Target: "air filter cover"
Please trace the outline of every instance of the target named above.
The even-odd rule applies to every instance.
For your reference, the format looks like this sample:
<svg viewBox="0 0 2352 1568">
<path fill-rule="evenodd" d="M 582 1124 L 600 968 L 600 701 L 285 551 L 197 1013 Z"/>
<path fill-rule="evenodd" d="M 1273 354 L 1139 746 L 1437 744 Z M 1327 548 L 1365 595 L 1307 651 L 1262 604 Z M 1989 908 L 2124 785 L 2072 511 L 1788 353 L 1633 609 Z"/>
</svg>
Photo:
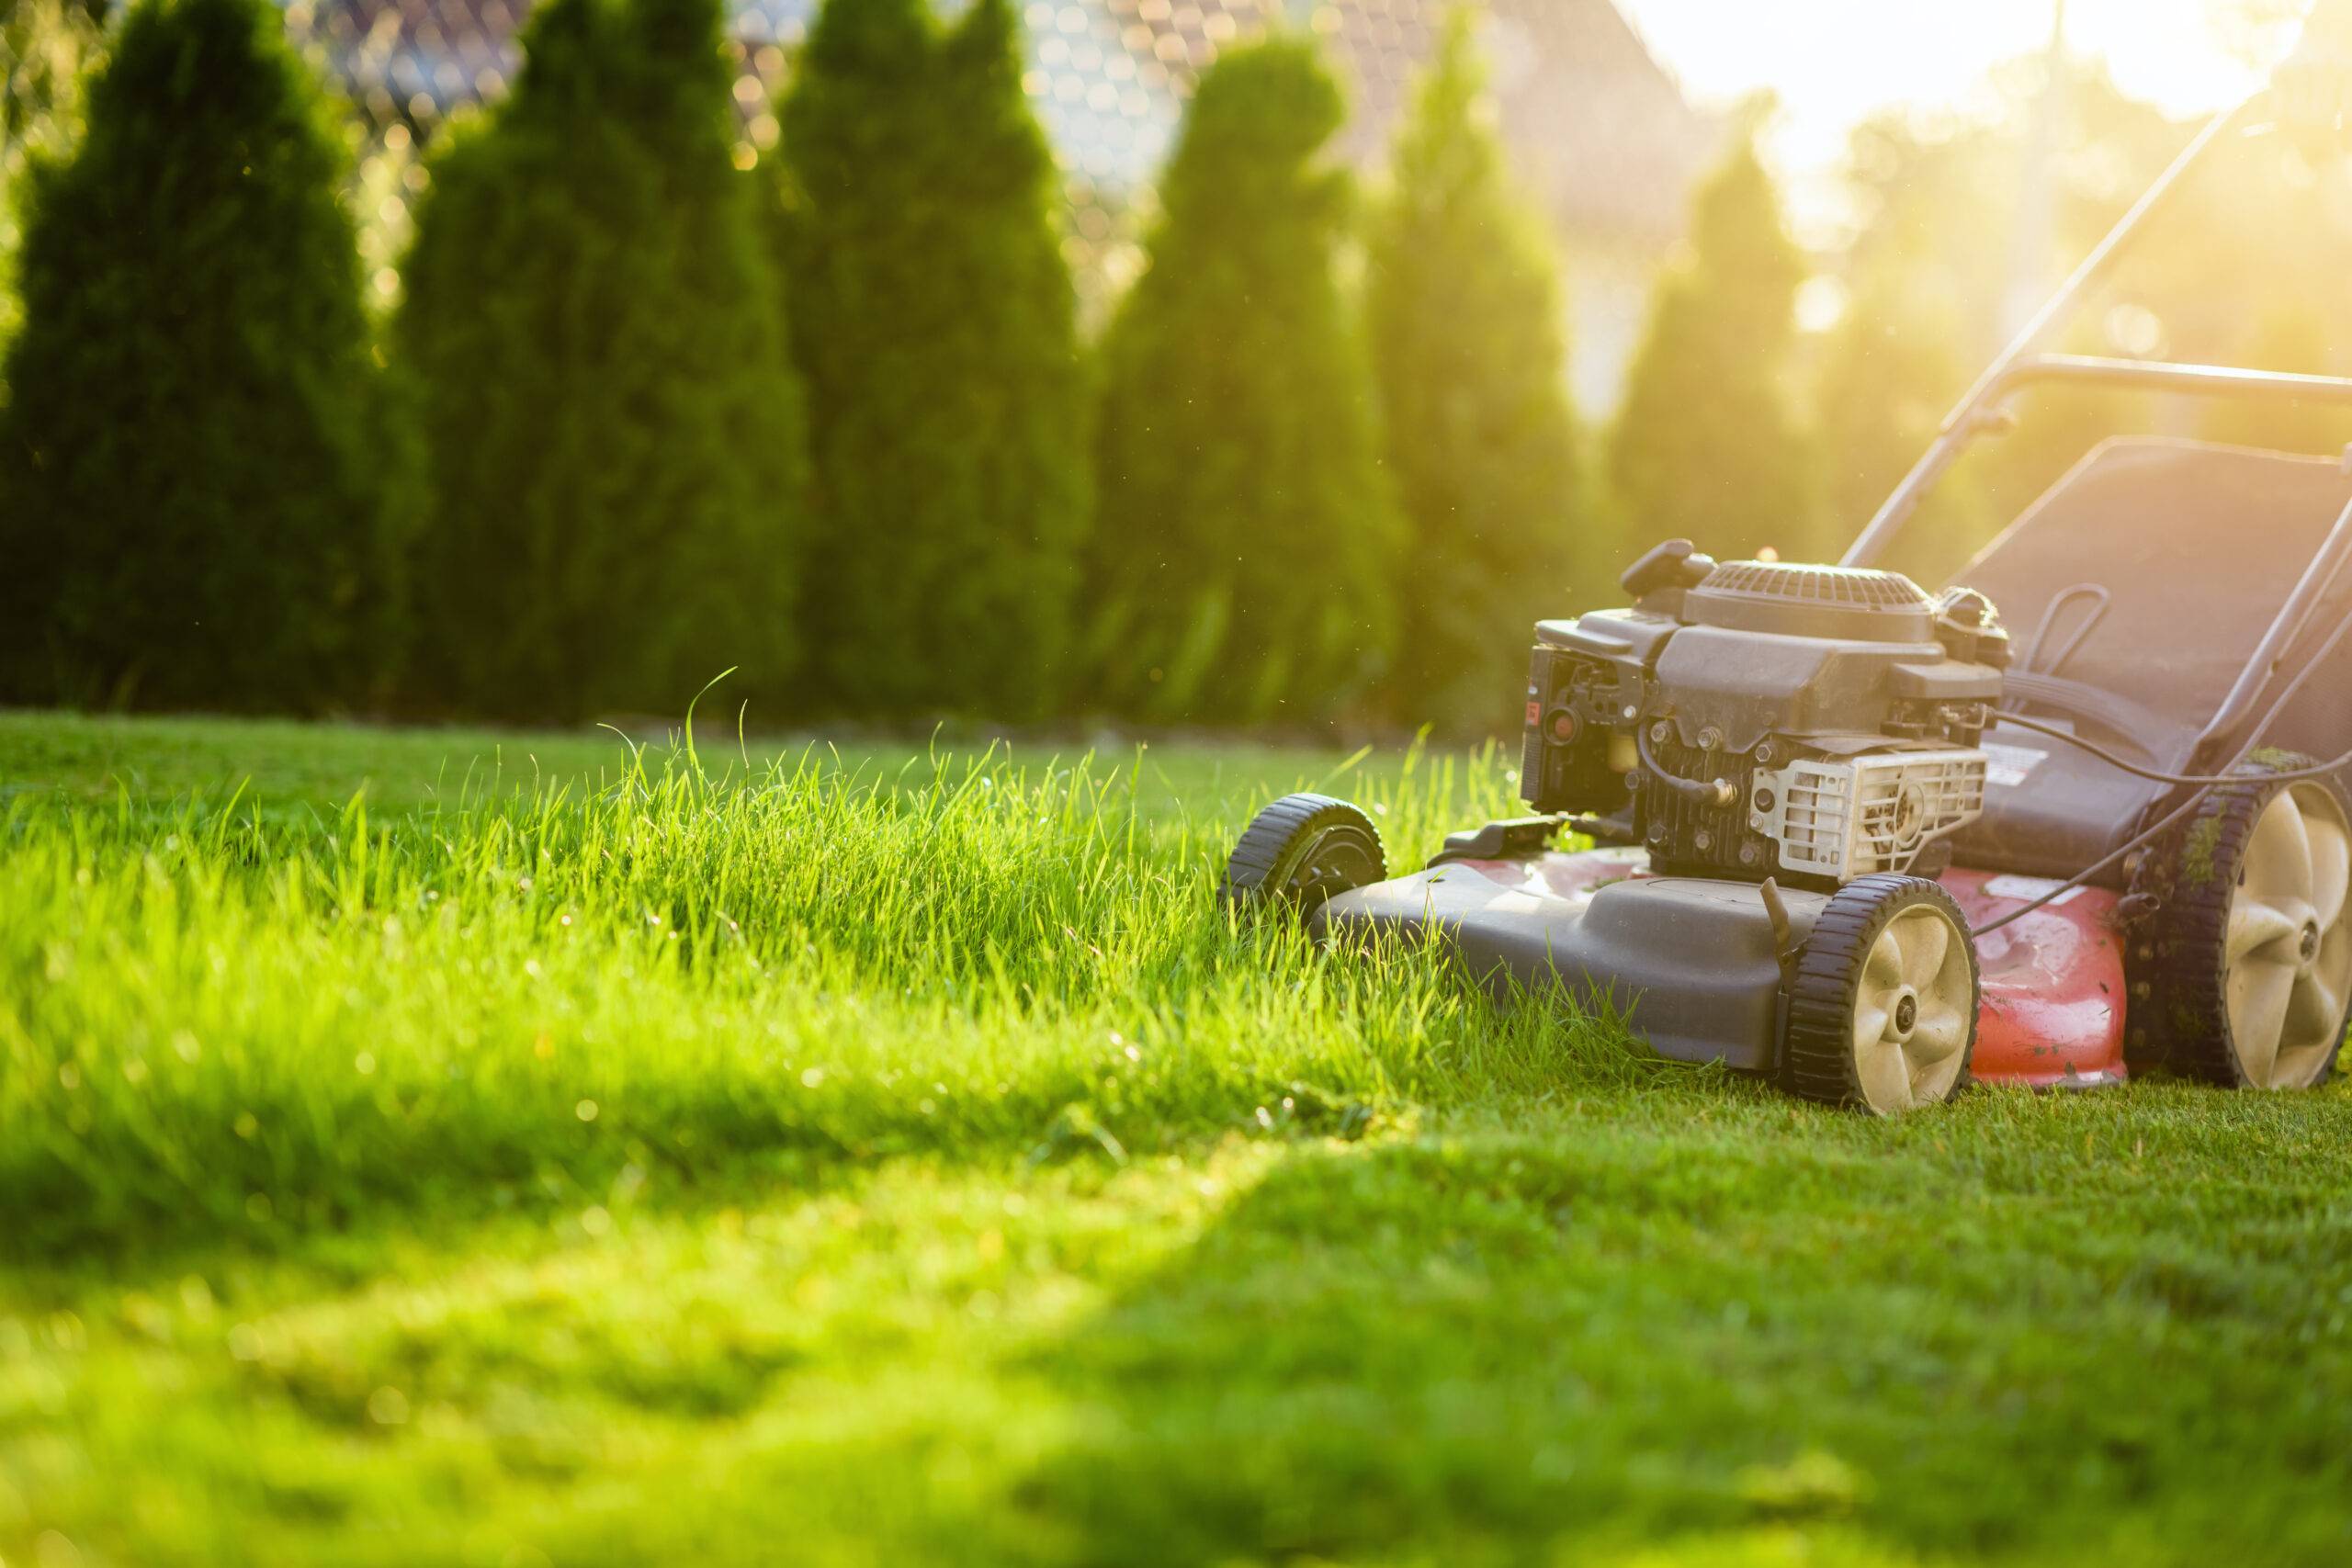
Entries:
<svg viewBox="0 0 2352 1568">
<path fill-rule="evenodd" d="M 1926 592 L 1903 574 L 1871 570 L 1776 562 L 1741 561 L 1722 564 L 1687 595 L 1683 615 L 1690 624 L 1781 635 L 1884 643 L 1933 643 L 1935 603 Z"/>
</svg>

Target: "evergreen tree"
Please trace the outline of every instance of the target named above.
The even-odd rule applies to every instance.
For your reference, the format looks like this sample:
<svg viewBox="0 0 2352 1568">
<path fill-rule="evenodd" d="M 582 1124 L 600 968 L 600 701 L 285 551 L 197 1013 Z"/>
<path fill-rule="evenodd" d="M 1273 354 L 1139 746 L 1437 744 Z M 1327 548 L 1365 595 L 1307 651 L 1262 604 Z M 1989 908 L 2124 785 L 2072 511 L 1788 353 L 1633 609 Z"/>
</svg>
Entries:
<svg viewBox="0 0 2352 1568">
<path fill-rule="evenodd" d="M 1093 595 L 1102 609 L 1093 660 L 1104 697 L 1125 710 L 1151 719 L 1243 723 L 1325 716 L 1376 676 L 1394 631 L 1394 565 L 1401 527 L 1380 457 L 1370 370 L 1334 277 L 1334 254 L 1348 211 L 1348 177 L 1317 157 L 1344 118 L 1340 92 L 1306 41 L 1280 37 L 1225 54 L 1201 84 L 1162 188 L 1164 213 L 1148 243 L 1149 266 L 1120 308 L 1106 337 Z"/>
<path fill-rule="evenodd" d="M 832 0 L 818 17 L 783 107 L 788 206 L 781 231 L 796 300 L 796 346 L 811 390 L 812 434 L 822 521 L 813 574 L 825 587 L 810 606 L 821 688 L 833 702 L 866 715 L 963 712 L 1024 718 L 1045 710 L 1066 680 L 1079 551 L 1089 515 L 1088 389 L 1077 336 L 1074 290 L 1058 249 L 1052 157 L 1023 95 L 1021 27 L 1011 0 L 978 0 L 944 33 L 923 0 Z"/>
<path fill-rule="evenodd" d="M 387 660 L 395 520 L 404 484 L 373 426 L 379 409 L 352 224 L 335 195 L 344 160 L 323 96 L 284 44 L 279 12 L 257 0 L 141 0 L 125 19 L 110 62 L 90 87 L 85 136 L 70 163 L 34 164 L 20 272 L 27 321 L 7 355 L 8 403 L 0 428 L 0 693 L 11 699 L 306 709 L 360 696 Z"/>
<path fill-rule="evenodd" d="M 1466 6 L 1457 7 L 1394 155 L 1394 186 L 1372 236 L 1367 313 L 1388 456 L 1409 529 L 1396 591 L 1401 626 L 1389 707 L 1407 723 L 1436 722 L 1449 728 L 1487 728 L 1517 713 L 1526 636 L 1533 620 L 1573 608 L 1579 592 L 1613 580 L 1616 552 L 1596 547 L 1577 503 L 1575 438 L 1566 393 L 1562 300 L 1548 242 L 1510 190 Z"/>
<path fill-rule="evenodd" d="M 1949 310 L 1907 273 L 1896 276 L 1873 267 L 1855 284 L 1847 312 L 1827 344 L 1815 400 L 1826 508 L 1822 549 L 1833 558 L 1862 528 L 1938 436 L 1942 419 L 1965 389 L 1967 376 L 1955 345 L 1957 327 Z M 1932 540 L 1944 547 L 1908 553 L 1899 565 L 1934 561 L 1947 571 L 1986 536 L 1989 515 L 1979 468 L 1964 462 L 1930 491 L 1903 537 L 1907 545 Z"/>
<path fill-rule="evenodd" d="M 1698 195 L 1689 252 L 1661 280 L 1610 446 L 1610 477 L 1636 538 L 1629 554 L 1660 539 L 1683 536 L 1721 558 L 1746 557 L 1770 546 L 1790 559 L 1819 555 L 1826 543 L 1817 526 L 1810 457 L 1784 389 L 1794 336 L 1794 297 L 1806 267 L 1786 230 L 1777 194 L 1750 141 L 1744 140 Z"/>
<path fill-rule="evenodd" d="M 421 676 L 432 695 L 465 709 L 526 717 L 618 709 L 676 711 L 722 669 L 741 667 L 737 692 L 764 697 L 786 690 L 795 651 L 793 600 L 805 530 L 805 440 L 800 393 L 789 363 L 779 287 L 766 252 L 754 180 L 736 168 L 718 0 L 555 0 L 532 18 L 514 93 L 488 123 L 458 135 L 438 159 L 418 220 L 395 340 L 422 412 L 435 506 L 416 558 Z"/>
<path fill-rule="evenodd" d="M 99 61 L 104 0 L 0 0 L 0 348 L 9 340 L 21 317 L 13 290 L 16 255 L 21 235 L 20 191 L 34 157 L 63 158 L 80 131 L 82 89 L 85 73 Z"/>
</svg>

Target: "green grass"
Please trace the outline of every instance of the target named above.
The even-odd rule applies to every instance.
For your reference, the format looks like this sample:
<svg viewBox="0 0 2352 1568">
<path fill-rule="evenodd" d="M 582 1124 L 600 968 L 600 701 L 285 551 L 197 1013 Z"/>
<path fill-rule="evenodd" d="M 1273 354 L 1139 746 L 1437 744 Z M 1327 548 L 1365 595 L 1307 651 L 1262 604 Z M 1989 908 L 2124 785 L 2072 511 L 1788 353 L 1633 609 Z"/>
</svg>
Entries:
<svg viewBox="0 0 2352 1568">
<path fill-rule="evenodd" d="M 1946 1562 L 2340 1563 L 2352 1557 L 2352 1095 L 2234 1097 L 2167 1083 L 2073 1098 L 1989 1092 L 1894 1125 L 1816 1110 L 1725 1075 L 1647 1062 L 1616 1028 L 1544 999 L 1497 1011 L 1430 957 L 1316 954 L 1292 936 L 1235 929 L 1207 896 L 1230 835 L 1266 795 L 1317 784 L 1372 805 L 1400 862 L 1510 798 L 1508 761 L 1210 751 L 947 757 L 922 749 L 628 745 L 616 739 L 0 717 L 0 1562 L 437 1562 L 1934 1564 Z"/>
</svg>

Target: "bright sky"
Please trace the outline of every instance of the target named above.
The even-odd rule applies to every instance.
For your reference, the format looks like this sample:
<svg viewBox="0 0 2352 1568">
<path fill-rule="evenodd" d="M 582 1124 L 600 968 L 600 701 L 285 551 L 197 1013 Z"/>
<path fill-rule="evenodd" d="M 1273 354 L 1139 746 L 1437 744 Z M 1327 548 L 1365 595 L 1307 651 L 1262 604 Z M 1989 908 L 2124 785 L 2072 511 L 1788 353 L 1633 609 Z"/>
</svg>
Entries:
<svg viewBox="0 0 2352 1568">
<path fill-rule="evenodd" d="M 1621 6 L 1695 99 L 1713 106 L 1733 102 L 1761 87 L 1778 93 L 1783 112 L 1771 152 L 1797 184 L 1800 209 L 1807 204 L 1804 186 L 1841 157 L 1846 131 L 1874 110 L 1897 103 L 1949 103 L 1967 98 L 1992 65 L 2047 47 L 2058 0 L 1620 0 Z M 2075 51 L 2105 56 L 2121 88 L 2181 113 L 2209 108 L 2246 95 L 2259 82 L 2250 66 L 2231 57 L 2212 19 L 2217 0 L 2067 0 L 2067 37 Z"/>
</svg>

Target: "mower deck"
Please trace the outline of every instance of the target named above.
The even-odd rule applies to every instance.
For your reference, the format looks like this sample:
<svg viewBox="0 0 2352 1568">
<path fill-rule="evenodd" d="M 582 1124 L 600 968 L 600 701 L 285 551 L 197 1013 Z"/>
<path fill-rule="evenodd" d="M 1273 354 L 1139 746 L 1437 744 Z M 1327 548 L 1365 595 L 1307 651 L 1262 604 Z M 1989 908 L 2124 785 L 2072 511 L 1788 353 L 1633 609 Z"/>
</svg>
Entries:
<svg viewBox="0 0 2352 1568">
<path fill-rule="evenodd" d="M 1435 936 L 1451 943 L 1482 974 L 1537 988 L 1556 981 L 1617 1006 L 1664 1056 L 1764 1073 L 1776 1069 L 1782 978 L 1774 928 L 1759 888 L 1741 883 L 1653 877 L 1641 850 L 1595 850 L 1513 859 L 1458 861 L 1334 897 L 1312 917 L 1319 936 L 1359 939 L 1385 933 L 1413 942 Z M 2083 1089 L 2123 1081 L 2124 954 L 2111 923 L 2117 895 L 2086 886 L 1976 940 L 1982 994 L 1973 1071 L 1976 1080 Z M 1998 919 L 2052 891 L 2050 882 L 1956 868 L 1939 879 L 1974 926 Z M 1786 890 L 1781 895 L 1793 940 L 1803 941 L 1828 901 L 1824 896 Z"/>
</svg>

